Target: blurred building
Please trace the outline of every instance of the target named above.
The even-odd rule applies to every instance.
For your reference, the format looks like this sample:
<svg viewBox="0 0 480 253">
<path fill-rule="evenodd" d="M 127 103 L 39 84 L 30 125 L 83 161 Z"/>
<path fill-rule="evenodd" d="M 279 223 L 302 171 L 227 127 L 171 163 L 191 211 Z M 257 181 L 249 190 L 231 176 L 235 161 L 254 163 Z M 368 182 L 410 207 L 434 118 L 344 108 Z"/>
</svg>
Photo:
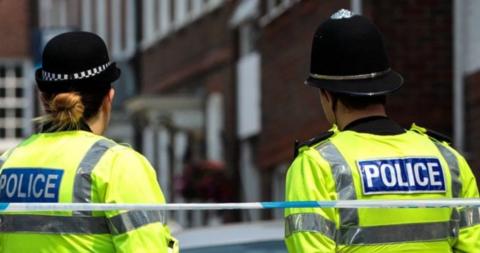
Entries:
<svg viewBox="0 0 480 253">
<path fill-rule="evenodd" d="M 421 125 L 448 134 L 453 133 L 453 33 L 453 2 L 445 0 L 431 1 L 388 1 L 372 0 L 316 1 L 278 0 L 258 1 L 254 0 L 236 1 L 173 1 L 152 1 L 144 1 L 143 29 L 139 63 L 140 96 L 130 101 L 129 110 L 142 118 L 144 151 L 156 160 L 162 185 L 172 184 L 187 164 L 200 160 L 213 160 L 223 163 L 230 176 L 236 178 L 237 201 L 283 200 L 285 174 L 293 155 L 293 140 L 305 140 L 328 129 L 328 125 L 322 114 L 317 91 L 303 85 L 309 66 L 309 53 L 313 34 L 319 23 L 340 8 L 348 8 L 370 17 L 384 33 L 393 68 L 403 74 L 407 85 L 389 99 L 390 116 L 408 128 L 413 120 Z M 264 217 L 281 217 L 281 210 L 270 213 L 249 212 L 244 215 L 244 219 L 258 219 Z M 171 201 L 185 201 L 175 190 L 168 193 Z"/>
<path fill-rule="evenodd" d="M 373 0 L 123 0 L 0 0 L 0 149 L 4 151 L 32 132 L 31 118 L 39 109 L 33 84 L 33 66 L 40 64 L 40 52 L 47 40 L 60 32 L 71 30 L 84 30 L 96 32 L 106 40 L 114 59 L 122 70 L 122 78 L 116 85 L 116 102 L 109 137 L 129 143 L 147 156 L 157 170 L 159 181 L 169 202 L 202 201 L 217 201 L 217 196 L 230 201 L 266 201 L 283 199 L 285 173 L 293 157 L 293 144 L 295 140 L 303 141 L 330 128 L 322 113 L 317 91 L 302 84 L 309 71 L 311 39 L 318 24 L 339 8 L 347 8 L 370 17 L 383 32 L 392 67 L 405 77 L 405 86 L 389 98 L 389 114 L 406 128 L 414 121 L 421 125 L 454 137 L 455 146 L 464 151 L 478 177 L 480 173 L 480 134 L 476 130 L 480 125 L 480 54 L 480 32 L 476 28 L 480 15 L 480 2 L 472 0 L 391 1 Z M 207 222 L 217 222 L 219 217 L 215 212 L 175 212 L 175 218 L 183 225 L 201 225 Z M 237 217 L 242 219 L 281 218 L 282 210 L 270 212 L 248 211 Z M 225 183 L 212 194 L 204 187 L 211 179 Z M 185 194 L 201 188 L 210 194 Z M 200 185 L 185 190 L 187 181 Z M 200 176 L 191 170 L 199 170 L 207 176 Z"/>
<path fill-rule="evenodd" d="M 34 108 L 32 106 L 33 97 L 32 66 L 33 64 L 31 54 L 32 25 L 31 8 L 29 1 L 25 0 L 17 1 L 0 1 L 0 109 L 0 152 L 17 145 L 23 137 L 32 134 L 32 126 L 31 122 Z"/>
</svg>

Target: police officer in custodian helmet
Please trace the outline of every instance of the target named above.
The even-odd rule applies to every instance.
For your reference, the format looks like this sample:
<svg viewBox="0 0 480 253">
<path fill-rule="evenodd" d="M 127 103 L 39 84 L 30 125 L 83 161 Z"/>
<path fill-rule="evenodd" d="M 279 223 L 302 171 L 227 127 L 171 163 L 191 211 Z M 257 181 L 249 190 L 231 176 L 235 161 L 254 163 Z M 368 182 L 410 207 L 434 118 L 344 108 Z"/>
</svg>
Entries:
<svg viewBox="0 0 480 253">
<path fill-rule="evenodd" d="M 0 202 L 27 202 L 100 203 L 164 203 L 165 199 L 157 181 L 154 170 L 146 158 L 128 147 L 119 144 L 102 136 L 109 122 L 114 91 L 111 84 L 120 77 L 120 71 L 109 58 L 106 46 L 102 39 L 95 34 L 86 32 L 71 32 L 57 35 L 47 43 L 43 53 L 43 66 L 36 71 L 36 79 L 46 113 L 38 120 L 42 125 L 42 130 L 22 142 L 16 147 L 2 155 L 0 166 Z M 162 213 L 147 211 L 68 211 L 58 211 L 45 213 L 0 214 L 0 252 L 55 252 L 59 253 L 74 252 L 80 253 L 91 252 L 160 252 L 165 253 L 177 250 L 177 242 L 172 238 Z"/>
<path fill-rule="evenodd" d="M 479 194 L 473 174 L 465 160 L 442 136 L 415 125 L 406 130 L 386 116 L 384 96 L 402 87 L 403 78 L 390 68 L 380 32 L 366 17 L 355 15 L 347 10 L 340 10 L 320 25 L 314 36 L 311 54 L 311 69 L 306 84 L 319 89 L 321 103 L 327 120 L 335 126 L 330 131 L 299 146 L 296 150 L 297 156 L 288 171 L 286 185 L 286 200 L 291 201 L 320 200 L 362 200 L 478 198 Z M 358 209 L 308 208 L 293 208 L 285 210 L 286 242 L 289 252 L 439 252 L 480 252 L 480 219 L 479 208 L 466 208 Z"/>
</svg>

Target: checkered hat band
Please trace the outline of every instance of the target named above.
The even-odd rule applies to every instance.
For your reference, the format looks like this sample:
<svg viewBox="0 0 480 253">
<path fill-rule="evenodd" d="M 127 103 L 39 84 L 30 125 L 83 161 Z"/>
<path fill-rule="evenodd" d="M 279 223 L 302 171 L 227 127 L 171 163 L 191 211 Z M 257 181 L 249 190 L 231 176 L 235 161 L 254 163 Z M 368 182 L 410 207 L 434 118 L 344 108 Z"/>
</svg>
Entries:
<svg viewBox="0 0 480 253">
<path fill-rule="evenodd" d="M 80 80 L 93 77 L 101 73 L 107 69 L 107 68 L 113 63 L 109 62 L 107 63 L 97 67 L 76 73 L 71 74 L 55 73 L 51 73 L 44 70 L 42 70 L 42 77 L 44 81 L 61 81 L 76 80 Z"/>
</svg>

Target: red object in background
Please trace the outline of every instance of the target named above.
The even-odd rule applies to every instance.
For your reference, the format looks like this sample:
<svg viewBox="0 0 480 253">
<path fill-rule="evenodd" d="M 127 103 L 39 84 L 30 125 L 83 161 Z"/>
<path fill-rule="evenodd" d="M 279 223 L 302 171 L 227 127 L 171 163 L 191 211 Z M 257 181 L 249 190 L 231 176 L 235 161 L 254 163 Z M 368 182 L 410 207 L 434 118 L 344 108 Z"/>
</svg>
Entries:
<svg viewBox="0 0 480 253">
<path fill-rule="evenodd" d="M 227 173 L 223 163 L 215 161 L 200 161 L 191 164 L 187 164 L 182 175 L 178 189 L 187 200 L 199 200 L 211 202 L 229 202 L 233 200 L 233 194 L 234 194 L 232 181 Z"/>
</svg>

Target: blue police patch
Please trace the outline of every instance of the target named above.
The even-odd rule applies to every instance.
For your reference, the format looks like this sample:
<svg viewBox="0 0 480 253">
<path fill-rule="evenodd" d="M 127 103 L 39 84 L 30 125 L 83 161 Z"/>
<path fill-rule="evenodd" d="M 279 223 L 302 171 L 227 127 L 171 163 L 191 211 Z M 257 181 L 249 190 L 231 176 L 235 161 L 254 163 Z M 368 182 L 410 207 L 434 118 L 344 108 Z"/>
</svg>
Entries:
<svg viewBox="0 0 480 253">
<path fill-rule="evenodd" d="M 364 195 L 383 194 L 392 194 L 397 193 L 401 194 L 422 193 L 432 193 L 445 192 L 445 176 L 439 160 L 436 158 L 397 158 L 393 159 L 363 160 L 357 163 L 361 175 L 363 191 Z"/>
<path fill-rule="evenodd" d="M 54 169 L 20 168 L 6 168 L 1 171 L 0 178 L 0 202 L 58 202 L 60 184 L 64 170 Z"/>
</svg>

